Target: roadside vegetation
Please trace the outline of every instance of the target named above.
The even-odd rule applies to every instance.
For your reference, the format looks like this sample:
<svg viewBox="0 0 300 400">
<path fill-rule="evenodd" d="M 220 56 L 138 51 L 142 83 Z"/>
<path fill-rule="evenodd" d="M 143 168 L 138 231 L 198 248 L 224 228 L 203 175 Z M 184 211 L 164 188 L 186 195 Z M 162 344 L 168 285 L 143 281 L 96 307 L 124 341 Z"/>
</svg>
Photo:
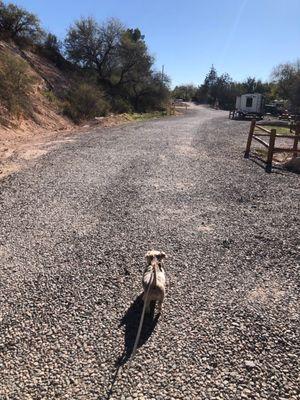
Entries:
<svg viewBox="0 0 300 400">
<path fill-rule="evenodd" d="M 32 111 L 32 107 L 29 98 L 30 93 L 33 91 L 33 85 L 35 82 L 34 78 L 29 73 L 29 69 L 27 63 L 21 59 L 7 55 L 0 54 L 0 98 L 1 106 L 4 107 L 9 115 L 19 116 L 22 114 L 30 115 Z"/>
<path fill-rule="evenodd" d="M 76 20 L 66 33 L 66 38 L 62 42 L 53 34 L 43 29 L 37 16 L 12 3 L 6 4 L 0 0 L 0 40 L 16 45 L 20 50 L 20 55 L 26 57 L 24 51 L 28 51 L 48 59 L 59 69 L 68 75 L 71 82 L 70 87 L 59 93 L 54 92 L 51 87 L 44 93 L 46 98 L 57 105 L 61 113 L 66 115 L 77 123 L 96 116 L 104 116 L 110 113 L 141 113 L 162 112 L 167 109 L 170 95 L 170 79 L 165 75 L 163 76 L 154 70 L 154 59 L 149 52 L 144 36 L 138 28 L 131 29 L 122 24 L 119 20 L 111 19 L 105 22 L 100 22 L 91 17 Z M 34 83 L 26 70 L 26 63 L 16 57 L 6 60 L 6 55 L 0 57 L 0 71 L 1 77 L 5 76 L 5 82 L 0 84 L 0 92 L 1 106 L 16 116 L 27 115 L 30 107 L 29 97 Z M 7 68 L 11 74 L 18 74 L 18 79 L 7 75 Z"/>
<path fill-rule="evenodd" d="M 269 82 L 264 82 L 254 77 L 248 77 L 244 82 L 236 82 L 226 73 L 219 75 L 213 65 L 205 78 L 204 82 L 198 87 L 192 84 L 188 84 L 175 87 L 172 93 L 172 98 L 180 98 L 187 101 L 194 101 L 202 104 L 217 105 L 223 109 L 233 109 L 235 105 L 236 97 L 242 94 L 251 93 L 260 93 L 264 95 L 267 103 L 271 103 L 276 100 L 283 100 L 286 106 L 291 112 L 300 113 L 300 61 L 294 62 L 289 62 L 276 66 L 271 73 L 271 78 Z"/>
</svg>

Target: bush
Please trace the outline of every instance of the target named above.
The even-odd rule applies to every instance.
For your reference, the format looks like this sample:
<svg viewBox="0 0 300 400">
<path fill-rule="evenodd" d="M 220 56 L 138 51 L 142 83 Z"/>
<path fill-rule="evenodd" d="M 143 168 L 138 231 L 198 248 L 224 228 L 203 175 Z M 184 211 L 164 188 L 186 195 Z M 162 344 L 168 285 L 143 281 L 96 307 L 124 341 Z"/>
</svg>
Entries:
<svg viewBox="0 0 300 400">
<path fill-rule="evenodd" d="M 114 112 L 119 113 L 131 113 L 133 110 L 132 106 L 131 106 L 130 102 L 123 98 L 117 95 L 111 98 L 111 102 L 112 106 Z"/>
<path fill-rule="evenodd" d="M 26 62 L 14 56 L 6 54 L 0 54 L 0 99 L 1 103 L 7 110 L 9 114 L 14 116 L 19 117 L 23 114 L 26 115 L 30 115 L 32 111 L 30 104 L 29 96 L 32 91 L 35 80 L 32 76 L 29 75 L 29 68 Z"/>
<path fill-rule="evenodd" d="M 88 83 L 80 83 L 75 85 L 68 91 L 67 96 L 66 103 L 64 109 L 64 114 L 71 118 L 74 122 L 78 123 L 84 120 L 91 119 L 98 116 L 105 116 L 109 110 L 109 106 L 107 102 L 104 98 L 102 91 L 96 86 Z"/>
</svg>

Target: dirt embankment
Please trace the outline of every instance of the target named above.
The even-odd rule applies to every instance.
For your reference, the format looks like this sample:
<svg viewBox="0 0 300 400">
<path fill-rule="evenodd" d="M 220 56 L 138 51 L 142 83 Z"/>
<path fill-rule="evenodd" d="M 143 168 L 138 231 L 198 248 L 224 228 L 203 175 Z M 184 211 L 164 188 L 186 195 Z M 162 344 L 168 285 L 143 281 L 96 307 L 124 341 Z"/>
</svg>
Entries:
<svg viewBox="0 0 300 400">
<path fill-rule="evenodd" d="M 69 119 L 62 115 L 55 100 L 55 94 L 58 94 L 67 89 L 70 83 L 68 75 L 60 70 L 50 61 L 45 58 L 31 52 L 19 49 L 16 45 L 0 41 L 0 54 L 4 59 L 9 57 L 17 60 L 22 60 L 26 63 L 28 74 L 32 77 L 34 82 L 32 90 L 28 96 L 28 100 L 32 111 L 27 117 L 22 116 L 18 118 L 11 117 L 2 103 L 0 106 L 0 116 L 2 123 L 0 126 L 0 179 L 10 173 L 19 169 L 22 162 L 37 157 L 47 151 L 40 148 L 42 144 L 62 136 L 74 129 L 74 125 Z"/>
<path fill-rule="evenodd" d="M 112 126 L 132 120 L 128 115 L 120 115 L 98 118 L 81 126 L 75 125 L 61 113 L 62 106 L 58 104 L 59 98 L 69 89 L 71 82 L 70 73 L 57 68 L 54 63 L 43 57 L 30 51 L 20 49 L 15 45 L 0 41 L 0 61 L 0 69 L 2 68 L 1 59 L 10 58 L 17 61 L 22 59 L 27 67 L 27 75 L 32 77 L 34 82 L 31 93 L 27 96 L 31 111 L 29 115 L 15 118 L 10 115 L 4 105 L 0 103 L 0 179 L 17 171 L 33 160 L 45 154 L 63 142 L 72 140 L 71 135 L 75 133 L 78 129 L 83 130 L 101 125 L 105 127 Z"/>
</svg>

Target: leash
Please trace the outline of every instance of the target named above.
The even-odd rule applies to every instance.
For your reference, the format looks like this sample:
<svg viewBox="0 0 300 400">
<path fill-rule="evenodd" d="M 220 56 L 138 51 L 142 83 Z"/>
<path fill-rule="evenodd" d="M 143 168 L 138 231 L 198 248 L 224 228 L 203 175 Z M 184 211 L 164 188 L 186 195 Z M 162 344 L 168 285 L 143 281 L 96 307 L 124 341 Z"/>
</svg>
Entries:
<svg viewBox="0 0 300 400">
<path fill-rule="evenodd" d="M 129 359 L 129 364 L 131 360 L 132 360 L 136 353 L 138 344 L 140 337 L 142 327 L 144 318 L 147 301 L 151 285 L 153 282 L 153 274 L 154 276 L 153 269 L 152 269 L 150 278 L 145 298 L 141 317 L 137 334 L 134 345 L 133 350 Z M 113 388 L 116 380 L 119 374 L 123 367 L 123 365 L 120 365 L 116 371 L 115 375 L 109 389 L 107 398 L 105 399 L 109 400 L 113 392 Z"/>
<path fill-rule="evenodd" d="M 151 274 L 145 298 L 144 299 L 144 303 L 142 313 L 138 330 L 132 353 L 130 358 L 132 359 L 135 356 L 136 352 L 140 337 L 142 327 L 144 319 L 145 312 L 147 301 L 147 300 L 152 282 L 153 282 L 153 270 L 152 268 Z"/>
</svg>

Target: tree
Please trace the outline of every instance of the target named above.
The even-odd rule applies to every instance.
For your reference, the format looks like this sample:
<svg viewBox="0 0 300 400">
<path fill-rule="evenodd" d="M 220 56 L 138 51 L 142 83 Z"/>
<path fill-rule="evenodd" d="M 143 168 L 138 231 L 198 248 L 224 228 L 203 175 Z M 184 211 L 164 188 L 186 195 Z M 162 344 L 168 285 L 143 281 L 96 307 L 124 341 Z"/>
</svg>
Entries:
<svg viewBox="0 0 300 400">
<path fill-rule="evenodd" d="M 69 30 L 66 37 L 65 42 L 66 53 L 69 60 L 79 66 L 85 68 L 93 68 L 97 70 L 100 78 L 105 79 L 115 64 L 115 57 L 124 29 L 121 23 L 116 20 L 109 20 L 106 24 L 100 25 L 92 18 L 90 17 L 85 19 L 83 18 L 75 23 Z"/>
<path fill-rule="evenodd" d="M 40 26 L 40 22 L 37 16 L 11 3 L 7 5 L 0 1 L 0 36 L 3 38 L 9 38 L 15 40 L 20 39 L 24 39 L 32 43 L 38 42 L 42 38 L 43 32 Z"/>
<path fill-rule="evenodd" d="M 65 42 L 66 51 L 68 59 L 80 67 L 87 70 L 97 72 L 98 82 L 108 95 L 115 109 L 124 111 L 128 110 L 132 107 L 137 110 L 144 109 L 146 105 L 140 99 L 147 94 L 149 99 L 150 87 L 152 84 L 151 94 L 151 99 L 158 90 L 157 80 L 152 71 L 152 67 L 154 62 L 153 58 L 149 53 L 144 38 L 139 29 L 127 29 L 117 20 L 110 20 L 104 24 L 100 24 L 92 18 L 87 18 L 76 22 L 69 30 Z M 163 85 L 165 90 L 168 85 Z"/>
<path fill-rule="evenodd" d="M 294 113 L 299 113 L 300 111 L 300 76 L 299 72 L 295 78 L 295 79 L 289 95 L 289 99 L 291 104 L 292 111 L 296 112 Z"/>
<path fill-rule="evenodd" d="M 277 92 L 279 96 L 285 99 L 289 99 L 294 86 L 297 80 L 300 73 L 300 68 L 299 61 L 293 63 L 289 63 L 281 64 L 274 68 L 272 72 L 272 76 L 273 80 L 277 85 Z"/>
<path fill-rule="evenodd" d="M 268 90 L 268 84 L 263 83 L 261 80 L 258 80 L 254 77 L 249 77 L 241 84 L 242 88 L 241 87 L 242 91 L 244 94 L 249 93 L 258 93 L 265 94 Z"/>
<path fill-rule="evenodd" d="M 192 84 L 186 84 L 184 85 L 176 86 L 173 91 L 172 93 L 172 97 L 175 98 L 180 98 L 186 101 L 191 101 L 195 99 L 195 97 L 197 90 L 196 86 L 195 86 Z"/>
<path fill-rule="evenodd" d="M 203 84 L 202 91 L 203 93 L 206 97 L 208 103 L 210 104 L 214 104 L 217 98 L 217 90 L 216 85 L 217 87 L 217 81 L 218 77 L 217 72 L 213 65 L 212 66 L 209 72 L 206 76 Z"/>
<path fill-rule="evenodd" d="M 61 53 L 62 43 L 58 40 L 57 36 L 51 33 L 48 33 L 45 38 L 44 42 L 43 43 L 43 47 L 48 50 L 50 50 L 57 53 Z"/>
</svg>

